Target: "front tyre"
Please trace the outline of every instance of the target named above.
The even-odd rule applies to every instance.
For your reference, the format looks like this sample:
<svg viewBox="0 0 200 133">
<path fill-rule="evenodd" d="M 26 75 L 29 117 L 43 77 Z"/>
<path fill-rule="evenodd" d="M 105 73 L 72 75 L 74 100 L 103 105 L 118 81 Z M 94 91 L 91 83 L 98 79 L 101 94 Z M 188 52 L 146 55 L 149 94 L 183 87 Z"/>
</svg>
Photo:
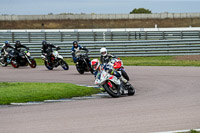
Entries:
<svg viewBox="0 0 200 133">
<path fill-rule="evenodd" d="M 127 73 L 123 70 L 121 70 L 122 76 L 128 81 L 129 81 L 129 77 Z"/>
<path fill-rule="evenodd" d="M 47 69 L 49 70 L 53 70 L 53 67 L 48 65 L 46 61 L 44 61 L 44 63 Z"/>
<path fill-rule="evenodd" d="M 68 70 L 69 68 L 68 64 L 66 64 L 68 63 L 63 60 L 61 60 L 61 66 L 64 70 Z"/>
<path fill-rule="evenodd" d="M 84 74 L 84 70 L 78 65 L 76 63 L 76 67 L 77 71 L 81 74 Z"/>
<path fill-rule="evenodd" d="M 94 74 L 94 70 L 92 69 L 90 69 L 91 74 L 95 75 Z"/>
<path fill-rule="evenodd" d="M 6 67 L 8 64 L 8 63 L 3 61 L 3 59 L 0 59 L 0 64 L 2 67 Z"/>
<path fill-rule="evenodd" d="M 121 95 L 120 92 L 120 86 L 118 86 L 115 84 L 111 82 L 110 82 L 112 86 L 112 88 L 108 83 L 107 81 L 107 83 L 103 85 L 103 87 L 109 95 L 113 97 L 113 98 L 117 98 Z"/>
<path fill-rule="evenodd" d="M 31 64 L 29 64 L 31 68 L 36 68 L 37 65 L 35 60 L 34 59 L 30 59 Z"/>
</svg>

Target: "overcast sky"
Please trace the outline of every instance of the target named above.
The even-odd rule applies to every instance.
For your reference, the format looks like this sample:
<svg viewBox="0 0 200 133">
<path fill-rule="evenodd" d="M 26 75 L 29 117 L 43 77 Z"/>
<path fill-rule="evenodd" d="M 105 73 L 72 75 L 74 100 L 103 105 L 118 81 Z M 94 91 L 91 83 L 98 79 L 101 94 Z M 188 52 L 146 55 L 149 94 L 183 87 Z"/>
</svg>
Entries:
<svg viewBox="0 0 200 133">
<path fill-rule="evenodd" d="M 127 14 L 135 8 L 145 8 L 150 10 L 154 13 L 160 13 L 164 12 L 175 13 L 199 12 L 200 12 L 200 0 L 0 0 L 0 14 L 7 14 L 12 15 L 10 14 L 21 15 L 41 15 L 51 13 L 55 14 L 66 13 L 84 13 L 88 14 L 92 13 L 101 14 Z"/>
</svg>

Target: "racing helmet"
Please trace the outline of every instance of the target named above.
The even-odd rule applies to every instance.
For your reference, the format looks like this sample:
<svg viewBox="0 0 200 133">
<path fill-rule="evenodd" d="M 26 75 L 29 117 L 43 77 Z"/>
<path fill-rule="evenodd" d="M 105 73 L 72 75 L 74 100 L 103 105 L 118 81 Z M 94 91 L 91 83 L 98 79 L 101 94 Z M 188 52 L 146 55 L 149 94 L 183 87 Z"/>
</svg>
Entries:
<svg viewBox="0 0 200 133">
<path fill-rule="evenodd" d="M 73 45 L 76 49 L 78 47 L 78 43 L 79 42 L 75 41 L 74 40 Z"/>
<path fill-rule="evenodd" d="M 21 42 L 20 41 L 16 41 L 15 44 L 18 48 L 21 44 Z"/>
<path fill-rule="evenodd" d="M 9 41 L 5 41 L 5 45 L 8 46 L 9 45 Z"/>
<path fill-rule="evenodd" d="M 100 65 L 100 61 L 97 59 L 93 59 L 91 62 L 91 67 L 93 70 L 97 70 L 98 69 Z"/>
<path fill-rule="evenodd" d="M 42 40 L 42 45 L 46 47 L 47 46 L 47 42 L 44 40 L 43 42 Z"/>
<path fill-rule="evenodd" d="M 100 53 L 102 56 L 106 56 L 107 54 L 107 49 L 103 47 L 103 48 L 100 49 Z"/>
</svg>

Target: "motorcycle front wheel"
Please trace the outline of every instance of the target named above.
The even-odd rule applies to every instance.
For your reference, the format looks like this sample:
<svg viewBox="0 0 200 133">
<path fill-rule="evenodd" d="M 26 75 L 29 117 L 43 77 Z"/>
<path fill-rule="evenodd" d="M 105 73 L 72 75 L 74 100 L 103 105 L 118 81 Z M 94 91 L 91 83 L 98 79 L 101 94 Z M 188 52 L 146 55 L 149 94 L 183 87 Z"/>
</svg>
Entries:
<svg viewBox="0 0 200 133">
<path fill-rule="evenodd" d="M 109 95 L 113 97 L 113 98 L 117 98 L 121 95 L 120 92 L 120 86 L 117 85 L 111 82 L 110 82 L 112 86 L 112 88 L 108 83 L 107 81 L 107 83 L 103 85 L 103 87 Z"/>
<path fill-rule="evenodd" d="M 92 69 L 90 69 L 91 74 L 94 74 L 94 70 Z"/>
<path fill-rule="evenodd" d="M 68 63 L 63 60 L 61 60 L 60 65 L 61 63 L 61 66 L 64 70 L 68 70 L 69 68 L 68 64 L 66 64 Z"/>
<path fill-rule="evenodd" d="M 78 65 L 76 63 L 76 67 L 77 71 L 81 74 L 84 74 L 84 70 Z"/>
<path fill-rule="evenodd" d="M 31 68 L 36 68 L 37 65 L 35 60 L 34 59 L 30 59 L 31 64 L 29 64 Z"/>
<path fill-rule="evenodd" d="M 0 64 L 2 67 L 6 67 L 8 64 L 8 63 L 3 61 L 3 59 L 0 59 Z"/>
<path fill-rule="evenodd" d="M 53 66 L 49 66 L 45 60 L 44 63 L 47 69 L 49 70 L 53 70 Z"/>
<path fill-rule="evenodd" d="M 129 77 L 127 73 L 125 72 L 127 71 L 121 70 L 122 76 L 128 81 L 129 81 Z"/>
</svg>

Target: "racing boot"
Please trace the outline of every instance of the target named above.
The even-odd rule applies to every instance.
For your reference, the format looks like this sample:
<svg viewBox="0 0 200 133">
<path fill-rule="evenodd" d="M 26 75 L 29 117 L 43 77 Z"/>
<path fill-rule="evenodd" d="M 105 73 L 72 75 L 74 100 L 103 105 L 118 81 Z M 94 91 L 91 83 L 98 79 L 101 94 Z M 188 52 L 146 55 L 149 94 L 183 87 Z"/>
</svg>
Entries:
<svg viewBox="0 0 200 133">
<path fill-rule="evenodd" d="M 128 81 L 122 76 L 121 75 L 120 80 L 125 84 L 125 86 Z"/>
</svg>

